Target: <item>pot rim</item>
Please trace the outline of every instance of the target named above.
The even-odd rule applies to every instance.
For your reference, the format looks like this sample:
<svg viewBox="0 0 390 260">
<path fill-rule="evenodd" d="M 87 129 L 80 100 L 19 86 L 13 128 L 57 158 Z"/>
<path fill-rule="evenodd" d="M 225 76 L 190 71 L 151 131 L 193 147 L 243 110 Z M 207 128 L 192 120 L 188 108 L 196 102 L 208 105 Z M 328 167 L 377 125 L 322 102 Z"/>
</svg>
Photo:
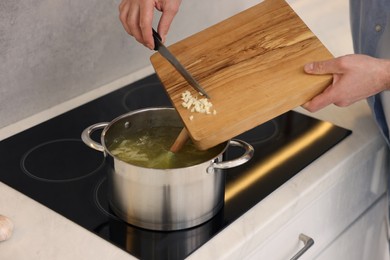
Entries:
<svg viewBox="0 0 390 260">
<path fill-rule="evenodd" d="M 148 111 L 157 111 L 164 110 L 175 111 L 175 108 L 166 106 L 160 106 L 162 107 L 157 107 L 143 108 L 131 111 L 121 115 L 115 118 L 107 124 L 104 128 L 102 132 L 100 137 L 102 146 L 103 146 L 105 155 L 108 154 L 113 158 L 134 167 L 145 169 L 149 169 L 155 171 L 169 171 L 183 169 L 191 169 L 208 162 L 211 164 L 215 163 L 213 162 L 226 151 L 229 145 L 229 140 L 217 145 L 218 146 L 224 144 L 220 152 L 211 158 L 199 163 L 185 167 L 171 168 L 161 169 L 163 168 L 153 168 L 141 166 L 129 163 L 122 160 L 116 156 L 111 153 L 107 147 L 105 141 L 105 136 L 109 130 L 109 128 L 119 121 L 125 118 L 130 116 Z M 180 117 L 179 118 L 181 121 Z"/>
</svg>

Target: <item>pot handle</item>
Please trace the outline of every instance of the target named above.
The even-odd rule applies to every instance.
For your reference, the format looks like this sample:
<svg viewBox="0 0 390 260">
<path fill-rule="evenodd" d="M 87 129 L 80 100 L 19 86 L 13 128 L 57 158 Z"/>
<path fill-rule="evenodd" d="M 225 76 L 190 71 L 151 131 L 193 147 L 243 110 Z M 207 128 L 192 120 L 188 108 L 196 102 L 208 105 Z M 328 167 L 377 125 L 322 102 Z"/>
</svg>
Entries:
<svg viewBox="0 0 390 260">
<path fill-rule="evenodd" d="M 103 129 L 110 123 L 106 122 L 101 122 L 103 123 L 98 123 L 90 126 L 85 129 L 82 133 L 81 138 L 84 143 L 88 146 L 98 151 L 104 152 L 105 150 L 105 148 L 99 143 L 93 140 L 92 141 L 91 134 L 94 132 L 100 129 Z"/>
<path fill-rule="evenodd" d="M 229 146 L 237 146 L 241 147 L 245 149 L 245 153 L 241 156 L 235 159 L 227 161 L 219 162 L 215 162 L 209 167 L 220 169 L 227 169 L 239 166 L 247 162 L 248 161 L 253 157 L 254 149 L 250 144 L 244 141 L 236 139 L 234 139 L 229 141 Z"/>
</svg>

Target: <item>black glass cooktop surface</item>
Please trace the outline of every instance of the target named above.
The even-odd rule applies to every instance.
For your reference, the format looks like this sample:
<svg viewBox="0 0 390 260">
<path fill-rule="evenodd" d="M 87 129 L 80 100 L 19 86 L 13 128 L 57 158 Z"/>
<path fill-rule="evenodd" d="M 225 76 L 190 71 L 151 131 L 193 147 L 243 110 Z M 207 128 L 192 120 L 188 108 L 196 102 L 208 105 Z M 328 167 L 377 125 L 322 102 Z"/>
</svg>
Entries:
<svg viewBox="0 0 390 260">
<path fill-rule="evenodd" d="M 301 170 L 350 134 L 349 130 L 291 111 L 238 136 L 237 138 L 249 142 L 255 149 L 254 157 L 246 164 L 225 171 L 226 180 L 225 205 L 221 211 L 209 221 L 199 226 L 184 230 L 167 232 L 147 230 L 123 223 L 110 209 L 107 199 L 107 177 L 103 153 L 91 149 L 82 142 L 80 137 L 83 130 L 90 125 L 101 122 L 108 122 L 127 112 L 141 108 L 161 106 L 171 106 L 170 102 L 156 76 L 152 75 L 15 135 L 0 142 L 0 154 L 2 161 L 1 181 L 62 215 L 81 226 L 140 259 L 183 259 L 204 244 L 216 234 L 233 222 L 248 210 L 291 178 Z M 232 146 L 226 153 L 226 159 L 237 157 L 242 152 Z"/>
</svg>

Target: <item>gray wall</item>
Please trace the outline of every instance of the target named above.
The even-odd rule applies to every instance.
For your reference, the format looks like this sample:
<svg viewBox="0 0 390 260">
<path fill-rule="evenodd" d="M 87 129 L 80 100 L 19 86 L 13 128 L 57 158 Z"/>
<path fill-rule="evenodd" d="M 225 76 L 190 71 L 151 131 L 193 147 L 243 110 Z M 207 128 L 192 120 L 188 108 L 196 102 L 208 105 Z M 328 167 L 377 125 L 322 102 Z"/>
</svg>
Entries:
<svg viewBox="0 0 390 260">
<path fill-rule="evenodd" d="M 137 71 L 150 65 L 149 58 L 152 52 L 136 42 L 124 32 L 118 18 L 118 5 L 121 0 L 0 0 L 0 128 L 34 114 Z M 194 33 L 253 5 L 261 1 L 248 0 L 244 1 L 232 0 L 183 0 L 181 9 L 172 26 L 167 43 L 168 45 Z"/>
</svg>

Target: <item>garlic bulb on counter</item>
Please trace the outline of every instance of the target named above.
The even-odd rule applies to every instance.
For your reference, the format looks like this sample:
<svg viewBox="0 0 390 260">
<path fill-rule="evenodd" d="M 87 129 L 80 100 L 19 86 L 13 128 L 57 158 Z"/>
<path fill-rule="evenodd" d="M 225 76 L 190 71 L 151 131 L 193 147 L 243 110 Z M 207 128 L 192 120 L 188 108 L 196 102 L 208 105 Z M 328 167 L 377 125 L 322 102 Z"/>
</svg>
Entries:
<svg viewBox="0 0 390 260">
<path fill-rule="evenodd" d="M 11 237 L 14 225 L 13 225 L 12 221 L 8 218 L 4 216 L 0 215 L 0 241 L 3 241 L 8 239 Z"/>
</svg>

